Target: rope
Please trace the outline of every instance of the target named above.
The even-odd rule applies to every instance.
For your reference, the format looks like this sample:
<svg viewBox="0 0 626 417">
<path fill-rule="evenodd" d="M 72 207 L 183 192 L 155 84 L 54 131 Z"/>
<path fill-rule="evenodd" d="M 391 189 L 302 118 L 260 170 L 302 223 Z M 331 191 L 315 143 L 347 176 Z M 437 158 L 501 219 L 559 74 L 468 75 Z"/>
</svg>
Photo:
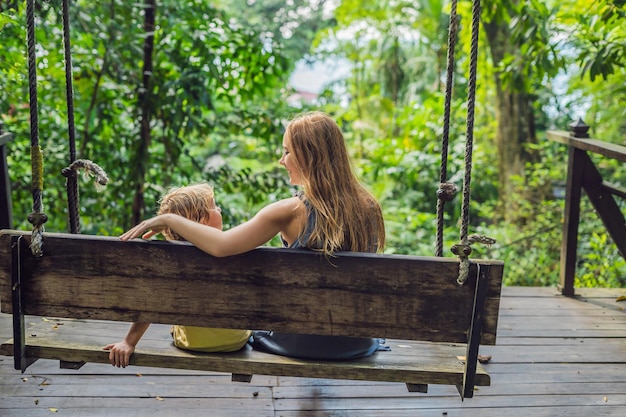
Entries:
<svg viewBox="0 0 626 417">
<path fill-rule="evenodd" d="M 453 199 L 457 189 L 455 185 L 447 182 L 447 165 L 449 141 L 449 130 L 454 69 L 456 36 L 458 27 L 457 8 L 457 0 L 452 0 L 449 24 L 448 39 L 446 88 L 444 111 L 444 118 L 442 142 L 441 155 L 440 178 L 440 185 L 437 194 L 437 223 L 436 246 L 435 255 L 440 257 L 443 256 L 443 240 L 444 218 L 444 210 L 445 202 Z"/>
<path fill-rule="evenodd" d="M 31 238 L 30 249 L 34 256 L 39 257 L 43 256 L 43 240 L 44 224 L 47 220 L 47 216 L 43 212 L 42 194 L 43 192 L 43 156 L 39 143 L 38 120 L 37 80 L 36 67 L 35 38 L 34 0 L 28 0 L 26 5 L 28 60 L 29 88 L 30 129 L 31 149 L 31 170 L 32 174 L 31 183 L 31 189 L 33 200 L 33 212 L 28 216 L 28 220 L 33 226 L 33 230 Z"/>
<path fill-rule="evenodd" d="M 75 126 L 73 94 L 72 64 L 70 38 L 69 0 L 63 0 L 62 5 L 63 31 L 66 84 L 66 98 L 68 118 L 68 131 L 70 151 L 70 165 L 76 161 Z M 78 205 L 78 186 L 77 177 L 74 170 L 69 170 L 66 176 L 66 186 L 70 229 L 71 233 L 80 233 L 80 225 Z"/>
<path fill-rule="evenodd" d="M 456 283 L 463 285 L 467 280 L 469 273 L 469 256 L 472 250 L 470 245 L 474 240 L 468 239 L 470 195 L 471 191 L 471 175 L 472 163 L 475 102 L 477 58 L 478 54 L 478 40 L 480 21 L 480 0 L 473 0 L 472 7 L 472 27 L 468 89 L 466 129 L 465 169 L 463 187 L 463 196 L 461 212 L 462 217 L 460 235 L 460 244 L 454 246 L 452 250 L 460 259 L 460 263 L 459 276 Z"/>
<path fill-rule="evenodd" d="M 47 217 L 43 210 L 42 196 L 44 183 L 43 178 L 43 155 L 39 143 L 37 85 L 35 39 L 34 0 L 27 0 L 27 32 L 30 112 L 31 134 L 31 161 L 33 205 L 33 212 L 28 216 L 28 220 L 33 226 L 30 248 L 34 256 L 39 257 L 43 256 L 43 225 L 47 221 Z M 108 183 L 108 178 L 104 170 L 90 160 L 76 160 L 75 129 L 70 38 L 69 9 L 69 0 L 63 0 L 63 32 L 65 56 L 66 89 L 68 116 L 68 127 L 70 147 L 70 166 L 62 170 L 63 175 L 67 178 L 67 188 L 70 219 L 70 226 L 72 233 L 79 233 L 78 200 L 77 171 L 82 168 L 92 175 L 96 177 L 97 183 L 104 186 Z"/>
</svg>

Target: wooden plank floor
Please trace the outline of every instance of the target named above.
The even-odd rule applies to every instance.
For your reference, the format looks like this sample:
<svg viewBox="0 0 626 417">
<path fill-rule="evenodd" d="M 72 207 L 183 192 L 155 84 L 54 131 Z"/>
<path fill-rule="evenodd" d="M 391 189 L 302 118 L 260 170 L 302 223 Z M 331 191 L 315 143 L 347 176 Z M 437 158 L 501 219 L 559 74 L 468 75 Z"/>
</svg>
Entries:
<svg viewBox="0 0 626 417">
<path fill-rule="evenodd" d="M 251 384 L 230 382 L 230 375 L 223 374 L 134 367 L 119 369 L 106 365 L 88 364 L 78 371 L 60 370 L 56 361 L 39 360 L 23 374 L 13 370 L 12 358 L 0 356 L 0 417 L 63 416 L 115 417 L 136 416 L 226 416 L 316 417 L 329 416 L 412 416 L 551 417 L 626 416 L 626 301 L 618 302 L 617 297 L 626 294 L 626 289 L 580 289 L 576 298 L 561 297 L 551 288 L 530 288 L 508 287 L 503 289 L 497 346 L 481 347 L 481 354 L 493 356 L 485 367 L 492 377 L 492 386 L 478 388 L 474 398 L 462 402 L 454 388 L 431 385 L 428 394 L 408 393 L 403 384 L 341 381 L 255 376 Z M 142 343 L 149 343 L 151 338 L 169 337 L 166 326 L 152 326 Z M 0 339 L 12 337 L 10 316 L 0 315 Z M 122 326 L 119 333 L 121 338 L 126 327 Z"/>
</svg>

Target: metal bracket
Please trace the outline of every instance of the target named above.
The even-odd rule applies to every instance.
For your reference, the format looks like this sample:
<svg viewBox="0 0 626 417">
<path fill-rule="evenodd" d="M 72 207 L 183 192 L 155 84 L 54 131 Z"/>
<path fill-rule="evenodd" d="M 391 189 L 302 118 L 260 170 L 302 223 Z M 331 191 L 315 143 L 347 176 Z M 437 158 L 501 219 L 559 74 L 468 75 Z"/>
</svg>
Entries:
<svg viewBox="0 0 626 417">
<path fill-rule="evenodd" d="M 14 369 L 19 370 L 23 373 L 36 359 L 26 357 L 25 327 L 25 322 L 22 304 L 21 269 L 21 241 L 24 236 L 11 236 L 11 259 L 12 301 L 13 332 L 14 358 Z"/>
<path fill-rule="evenodd" d="M 478 264 L 473 307 L 473 313 L 468 335 L 468 341 L 466 351 L 465 366 L 462 386 L 457 386 L 462 399 L 467 398 L 472 398 L 474 389 L 480 342 L 482 331 L 484 308 L 486 297 L 490 267 L 489 265 L 484 265 Z"/>
</svg>

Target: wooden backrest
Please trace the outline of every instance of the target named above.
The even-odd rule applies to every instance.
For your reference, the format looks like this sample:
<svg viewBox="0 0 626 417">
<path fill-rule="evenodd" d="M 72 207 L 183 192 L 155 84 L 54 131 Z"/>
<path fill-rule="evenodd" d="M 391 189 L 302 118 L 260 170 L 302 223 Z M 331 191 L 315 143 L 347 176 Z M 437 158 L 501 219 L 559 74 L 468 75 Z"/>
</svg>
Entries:
<svg viewBox="0 0 626 417">
<path fill-rule="evenodd" d="M 28 247 L 31 233 L 7 230 L 0 232 L 0 305 L 3 313 L 12 313 L 11 282 L 11 241 L 20 235 L 22 305 L 24 314 L 70 318 L 181 324 L 229 328 L 268 329 L 287 332 L 333 335 L 382 337 L 403 339 L 466 343 L 473 307 L 476 269 L 478 263 L 489 267 L 481 343 L 495 344 L 503 266 L 501 261 L 472 261 L 469 281 L 462 287 L 456 283 L 459 263 L 457 259 L 398 255 L 382 255 L 344 252 L 330 259 L 310 251 L 263 247 L 241 255 L 222 258 L 213 257 L 184 242 L 140 241 L 123 242 L 114 237 L 48 233 L 44 235 L 43 257 L 34 258 Z"/>
</svg>

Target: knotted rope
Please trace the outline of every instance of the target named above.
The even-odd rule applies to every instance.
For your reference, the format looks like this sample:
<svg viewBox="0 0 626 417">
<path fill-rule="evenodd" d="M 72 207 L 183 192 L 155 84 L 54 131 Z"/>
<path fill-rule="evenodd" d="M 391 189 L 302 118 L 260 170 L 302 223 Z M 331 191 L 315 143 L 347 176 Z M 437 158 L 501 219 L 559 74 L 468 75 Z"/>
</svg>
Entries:
<svg viewBox="0 0 626 417">
<path fill-rule="evenodd" d="M 33 225 L 30 248 L 34 256 L 39 257 L 43 255 L 43 241 L 44 223 L 48 220 L 43 210 L 42 196 L 43 192 L 43 156 L 39 141 L 36 61 L 35 38 L 34 0 L 27 0 L 26 10 L 27 28 L 28 59 L 31 136 L 31 167 L 32 177 L 33 211 L 28 217 L 29 222 Z M 62 174 L 67 178 L 66 186 L 67 190 L 71 233 L 79 233 L 77 170 L 82 169 L 96 177 L 97 183 L 101 185 L 106 185 L 108 181 L 105 171 L 90 160 L 76 160 L 75 129 L 70 38 L 69 7 L 69 0 L 63 0 L 62 4 L 63 30 L 66 83 L 66 92 L 68 116 L 68 127 L 70 150 L 70 166 L 62 170 Z"/>
<path fill-rule="evenodd" d="M 472 235 L 468 237 L 473 143 L 476 81 L 479 27 L 480 21 L 480 0 L 473 0 L 472 7 L 472 28 L 470 54 L 466 126 L 466 144 L 464 160 L 465 166 L 461 215 L 460 243 L 452 247 L 451 251 L 460 258 L 459 275 L 457 279 L 458 284 L 463 285 L 466 281 L 469 274 L 469 256 L 472 251 L 471 244 L 478 242 L 488 245 L 495 244 L 495 239 L 480 235 Z M 444 210 L 445 202 L 453 200 L 457 190 L 457 186 L 447 181 L 447 165 L 449 141 L 450 113 L 453 82 L 455 45 L 458 27 L 457 0 L 452 0 L 451 5 L 448 38 L 447 73 L 444 109 L 444 118 L 441 153 L 440 184 L 437 193 L 437 227 L 436 256 L 443 256 L 443 236 Z"/>
<path fill-rule="evenodd" d="M 27 0 L 26 6 L 28 61 L 29 89 L 30 130 L 31 150 L 31 189 L 33 200 L 33 211 L 28 217 L 28 221 L 33 225 L 33 229 L 31 237 L 30 249 L 34 256 L 39 257 L 43 256 L 43 239 L 44 225 L 47 220 L 47 216 L 43 211 L 42 195 L 43 191 L 43 157 L 41 148 L 39 144 L 38 113 L 37 82 L 36 66 L 35 37 L 34 0 Z"/>
<path fill-rule="evenodd" d="M 471 178 L 473 143 L 473 138 L 476 82 L 478 47 L 478 43 L 480 20 L 480 0 L 473 0 L 472 11 L 472 29 L 470 53 L 470 62 L 468 86 L 466 129 L 465 169 L 463 185 L 463 197 L 461 211 L 461 217 L 460 244 L 453 246 L 452 250 L 460 259 L 460 263 L 459 276 L 456 283 L 463 285 L 467 280 L 469 273 L 469 256 L 472 250 L 470 244 L 477 242 L 491 244 L 495 243 L 494 239 L 479 235 L 474 235 L 471 239 L 468 237 L 470 196 L 471 190 Z"/>
<path fill-rule="evenodd" d="M 444 214 L 445 202 L 453 199 L 457 189 L 455 185 L 447 182 L 447 166 L 449 142 L 449 132 L 454 69 L 455 65 L 455 52 L 456 36 L 458 28 L 457 5 L 457 0 L 452 0 L 449 24 L 448 41 L 446 89 L 444 107 L 444 117 L 442 141 L 441 154 L 440 177 L 440 185 L 437 194 L 437 226 L 435 255 L 440 257 L 443 256 L 443 242 Z"/>
<path fill-rule="evenodd" d="M 66 83 L 66 99 L 68 115 L 68 133 L 70 153 L 70 165 L 62 170 L 62 174 L 66 177 L 66 187 L 68 203 L 69 221 L 71 233 L 80 233 L 79 200 L 77 172 L 82 169 L 86 171 L 90 175 L 95 177 L 98 185 L 105 186 L 108 182 L 108 178 L 106 173 L 102 168 L 92 161 L 83 159 L 77 160 L 76 155 L 73 89 L 72 64 L 70 38 L 69 0 L 63 0 L 62 5 L 64 51 Z"/>
</svg>

